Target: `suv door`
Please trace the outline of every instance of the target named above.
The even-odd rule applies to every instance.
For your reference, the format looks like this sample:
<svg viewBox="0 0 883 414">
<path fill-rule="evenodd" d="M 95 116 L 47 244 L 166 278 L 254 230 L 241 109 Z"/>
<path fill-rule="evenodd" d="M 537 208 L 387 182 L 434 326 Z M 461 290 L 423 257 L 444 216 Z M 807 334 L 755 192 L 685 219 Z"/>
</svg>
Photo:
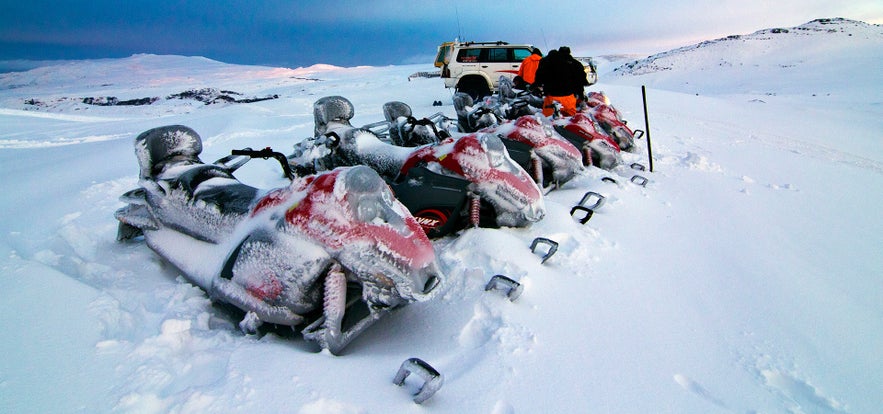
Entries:
<svg viewBox="0 0 883 414">
<path fill-rule="evenodd" d="M 517 74 L 521 61 L 530 54 L 530 50 L 521 48 L 503 47 L 483 49 L 483 53 L 481 57 L 481 70 L 488 74 L 492 82 L 493 89 L 498 87 L 498 81 L 500 76 L 506 76 L 510 79 L 514 78 Z"/>
</svg>

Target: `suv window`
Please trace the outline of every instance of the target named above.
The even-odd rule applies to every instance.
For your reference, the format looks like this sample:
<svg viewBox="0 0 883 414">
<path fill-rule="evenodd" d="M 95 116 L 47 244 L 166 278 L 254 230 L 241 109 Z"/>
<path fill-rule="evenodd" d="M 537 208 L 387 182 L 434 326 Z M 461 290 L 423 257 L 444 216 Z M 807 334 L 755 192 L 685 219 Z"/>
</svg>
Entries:
<svg viewBox="0 0 883 414">
<path fill-rule="evenodd" d="M 461 49 L 458 54 L 457 58 L 457 62 L 468 63 L 478 62 L 481 50 L 482 49 Z"/>
<path fill-rule="evenodd" d="M 524 60 L 526 58 L 531 55 L 532 51 L 528 49 L 511 49 L 513 53 L 515 62 L 520 62 Z"/>
<path fill-rule="evenodd" d="M 504 48 L 492 48 L 487 50 L 487 57 L 482 61 L 489 62 L 509 62 L 508 51 L 510 49 Z"/>
</svg>

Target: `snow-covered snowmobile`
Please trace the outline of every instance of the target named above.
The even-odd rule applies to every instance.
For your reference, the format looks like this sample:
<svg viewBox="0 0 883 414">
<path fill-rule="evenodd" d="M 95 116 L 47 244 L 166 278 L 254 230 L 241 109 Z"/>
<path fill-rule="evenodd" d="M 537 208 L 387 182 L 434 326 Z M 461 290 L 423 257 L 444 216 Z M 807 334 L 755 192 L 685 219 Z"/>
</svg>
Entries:
<svg viewBox="0 0 883 414">
<path fill-rule="evenodd" d="M 529 165 L 527 169 L 534 176 L 535 180 L 545 186 L 552 183 L 563 184 L 575 177 L 582 169 L 583 165 L 581 153 L 577 147 L 556 132 L 545 117 L 533 115 L 523 115 L 514 120 L 482 129 L 482 132 L 492 133 L 502 139 L 513 159 L 521 165 Z"/>
<path fill-rule="evenodd" d="M 564 117 L 552 116 L 552 121 L 555 132 L 581 150 L 584 165 L 592 165 L 609 170 L 621 163 L 620 151 L 632 148 L 635 138 L 641 137 L 642 131 L 632 132 L 627 126 L 620 113 L 610 105 L 606 95 L 596 92 L 591 92 L 583 105 L 582 110 L 572 117 Z M 458 115 L 461 125 L 469 125 L 475 121 L 490 122 L 491 118 L 487 117 L 478 118 L 475 114 L 490 112 L 501 118 L 513 119 L 513 114 L 540 112 L 533 107 L 542 105 L 542 98 L 537 102 L 536 97 L 526 92 L 515 89 L 511 82 L 500 79 L 500 92 L 497 99 L 490 99 L 475 106 L 497 107 L 494 109 L 483 109 L 458 110 Z M 455 98 L 455 107 L 461 102 L 470 102 L 467 98 Z M 596 117 L 604 121 L 599 121 Z"/>
<path fill-rule="evenodd" d="M 552 130 L 551 125 L 533 115 L 521 115 L 510 121 L 499 123 L 494 121 L 478 132 L 483 133 L 492 133 L 502 140 L 510 157 L 520 166 L 531 174 L 537 183 L 545 187 L 552 183 L 562 184 L 573 178 L 582 168 L 579 150 Z M 412 114 L 411 108 L 403 102 L 394 101 L 384 104 L 383 110 L 386 121 L 367 125 L 366 127 L 377 127 L 383 125 L 388 132 L 391 142 L 400 146 L 413 146 L 439 142 L 446 138 L 453 136 L 457 138 L 465 134 L 459 131 L 459 124 L 439 113 L 417 120 Z M 470 102 L 469 95 L 457 93 Z"/>
<path fill-rule="evenodd" d="M 119 222 L 118 240 L 126 240 L 142 236 L 150 248 L 181 270 L 187 279 L 207 292 L 211 299 L 234 306 L 247 313 L 239 326 L 246 331 L 256 331 L 262 323 L 302 327 L 303 336 L 336 354 L 361 332 L 386 313 L 407 303 L 427 299 L 443 278 L 432 245 L 412 215 L 393 196 L 388 186 L 374 170 L 363 166 L 340 168 L 320 174 L 294 179 L 288 187 L 265 191 L 243 184 L 231 174 L 244 161 L 228 157 L 209 165 L 198 159 L 203 146 L 197 133 L 188 127 L 175 125 L 150 129 L 135 138 L 135 150 L 140 166 L 139 187 L 121 196 L 126 205 L 114 214 Z M 288 166 L 284 155 L 267 149 L 259 152 L 239 151 L 244 155 L 273 156 Z"/>
<path fill-rule="evenodd" d="M 407 206 L 431 237 L 438 237 L 467 225 L 524 227 L 540 220 L 545 214 L 544 202 L 539 188 L 525 171 L 510 159 L 500 139 L 491 134 L 469 134 L 456 139 L 448 138 L 436 143 L 414 147 L 404 147 L 385 142 L 369 129 L 353 127 L 350 122 L 354 114 L 353 104 L 342 96 L 329 96 L 317 100 L 314 105 L 315 127 L 314 136 L 297 144 L 289 159 L 293 169 L 301 173 L 320 171 L 340 166 L 367 165 L 384 177 L 400 201 Z"/>
<path fill-rule="evenodd" d="M 602 92 L 590 92 L 586 97 L 584 102 L 586 106 L 582 111 L 591 115 L 609 135 L 613 137 L 620 149 L 628 151 L 633 148 L 635 140 L 643 136 L 643 130 L 638 130 L 632 131 L 627 125 L 620 112 L 610 104 L 609 98 Z"/>
<path fill-rule="evenodd" d="M 578 112 L 574 116 L 556 119 L 552 123 L 556 132 L 581 150 L 584 164 L 590 165 L 609 170 L 622 163 L 619 144 L 609 134 L 605 132 L 592 116 L 584 112 Z"/>
</svg>

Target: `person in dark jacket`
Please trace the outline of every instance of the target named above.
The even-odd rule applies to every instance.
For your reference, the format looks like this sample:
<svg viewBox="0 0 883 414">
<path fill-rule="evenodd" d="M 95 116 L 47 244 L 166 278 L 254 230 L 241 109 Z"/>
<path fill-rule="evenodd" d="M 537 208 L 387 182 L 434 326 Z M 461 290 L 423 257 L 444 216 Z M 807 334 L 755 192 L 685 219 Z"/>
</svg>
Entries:
<svg viewBox="0 0 883 414">
<path fill-rule="evenodd" d="M 578 80 L 575 78 L 573 68 L 565 55 L 558 50 L 553 49 L 540 62 L 536 72 L 534 86 L 542 87 L 544 97 L 543 114 L 549 116 L 555 114 L 555 102 L 561 105 L 560 115 L 571 116 L 576 113 L 576 98 L 574 94 Z"/>
<path fill-rule="evenodd" d="M 584 65 L 573 57 L 572 57 L 570 48 L 566 46 L 561 46 L 558 50 L 563 56 L 563 58 L 568 64 L 571 67 L 573 80 L 574 94 L 578 100 L 585 100 L 585 87 L 590 85 L 586 76 Z"/>
</svg>

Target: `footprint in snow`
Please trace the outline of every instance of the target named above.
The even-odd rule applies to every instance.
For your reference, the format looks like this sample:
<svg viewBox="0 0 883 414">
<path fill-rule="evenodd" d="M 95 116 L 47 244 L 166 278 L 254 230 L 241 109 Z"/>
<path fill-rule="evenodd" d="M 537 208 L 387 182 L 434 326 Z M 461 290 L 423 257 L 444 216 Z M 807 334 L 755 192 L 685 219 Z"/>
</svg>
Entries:
<svg viewBox="0 0 883 414">
<path fill-rule="evenodd" d="M 681 374 L 676 374 L 673 379 L 682 387 L 686 390 L 691 392 L 715 405 L 725 409 L 729 408 L 724 404 L 722 400 L 713 394 L 707 389 L 695 381 Z"/>
<path fill-rule="evenodd" d="M 845 413 L 845 408 L 843 404 L 833 399 L 822 394 L 820 390 L 809 383 L 785 372 L 773 368 L 769 369 L 764 369 L 760 371 L 766 386 L 778 392 L 782 396 L 789 405 L 789 409 L 793 412 L 822 412 Z"/>
</svg>

